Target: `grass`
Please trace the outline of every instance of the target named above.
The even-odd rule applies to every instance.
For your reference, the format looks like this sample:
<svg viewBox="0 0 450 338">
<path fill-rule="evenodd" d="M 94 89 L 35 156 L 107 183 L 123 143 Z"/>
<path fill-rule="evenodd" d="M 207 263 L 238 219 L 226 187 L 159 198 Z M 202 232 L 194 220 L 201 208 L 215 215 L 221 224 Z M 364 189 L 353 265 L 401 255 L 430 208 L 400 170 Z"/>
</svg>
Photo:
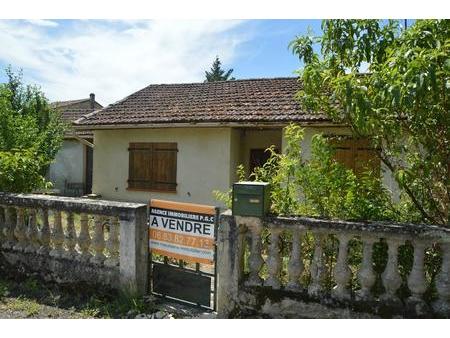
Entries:
<svg viewBox="0 0 450 338">
<path fill-rule="evenodd" d="M 96 317 L 97 318 L 120 318 L 136 315 L 140 313 L 151 313 L 156 311 L 153 305 L 145 302 L 142 298 L 129 298 L 119 295 L 118 297 L 106 303 L 103 299 L 93 296 L 81 310 L 83 317 L 88 318 Z"/>
<path fill-rule="evenodd" d="M 111 290 L 93 288 L 86 285 L 72 286 L 62 286 L 55 283 L 46 282 L 33 277 L 23 278 L 4 274 L 0 274 L 0 317 L 29 317 L 40 318 L 44 317 L 81 318 L 126 318 L 135 316 L 141 313 L 152 313 L 156 311 L 155 305 L 146 301 L 142 298 L 127 297 Z"/>
<path fill-rule="evenodd" d="M 12 311 L 23 312 L 28 316 L 26 317 L 32 317 L 40 312 L 41 308 L 40 304 L 33 300 L 28 299 L 20 297 L 13 299 L 10 301 L 6 302 L 6 308 Z"/>
</svg>

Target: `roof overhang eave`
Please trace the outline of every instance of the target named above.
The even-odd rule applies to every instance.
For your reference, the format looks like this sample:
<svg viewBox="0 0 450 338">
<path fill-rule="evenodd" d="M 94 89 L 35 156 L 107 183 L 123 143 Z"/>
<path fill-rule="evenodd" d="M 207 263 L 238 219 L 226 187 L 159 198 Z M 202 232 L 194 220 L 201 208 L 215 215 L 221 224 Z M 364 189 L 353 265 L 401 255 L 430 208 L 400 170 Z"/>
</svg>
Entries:
<svg viewBox="0 0 450 338">
<path fill-rule="evenodd" d="M 93 130 L 116 129 L 140 129 L 163 128 L 181 128 L 194 127 L 198 128 L 225 127 L 284 127 L 291 123 L 295 123 L 307 126 L 307 125 L 320 126 L 345 126 L 342 124 L 338 124 L 325 120 L 305 121 L 297 120 L 299 121 L 292 120 L 294 121 L 266 122 L 209 122 L 187 123 L 149 123 L 127 124 L 110 124 L 88 125 L 74 125 L 75 130 Z"/>
</svg>

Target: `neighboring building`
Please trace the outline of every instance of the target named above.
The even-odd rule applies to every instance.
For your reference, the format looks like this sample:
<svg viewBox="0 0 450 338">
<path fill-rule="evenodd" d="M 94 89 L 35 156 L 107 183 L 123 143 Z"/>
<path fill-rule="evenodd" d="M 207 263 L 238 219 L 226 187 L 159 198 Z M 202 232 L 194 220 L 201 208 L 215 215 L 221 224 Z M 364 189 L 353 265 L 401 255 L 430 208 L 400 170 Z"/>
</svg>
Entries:
<svg viewBox="0 0 450 338">
<path fill-rule="evenodd" d="M 213 190 L 227 191 L 236 180 L 235 173 L 238 164 L 244 164 L 246 171 L 264 162 L 267 156 L 263 151 L 271 145 L 282 151 L 284 142 L 283 128 L 292 121 L 305 126 L 305 138 L 303 142 L 304 155 L 309 157 L 311 137 L 314 133 L 321 132 L 332 135 L 349 135 L 349 129 L 331 123 L 324 115 L 312 114 L 302 109 L 294 98 L 300 84 L 296 78 L 273 78 L 204 83 L 151 85 L 118 102 L 80 119 L 76 124 L 76 130 L 93 130 L 95 137 L 93 180 L 93 192 L 107 199 L 145 202 L 152 198 L 158 198 L 197 203 L 217 204 L 212 194 Z M 337 157 L 349 166 L 358 169 L 358 163 L 373 158 L 373 152 L 363 144 L 349 140 L 339 145 Z M 391 188 L 394 182 L 389 175 L 384 174 L 386 184 Z"/>
<path fill-rule="evenodd" d="M 92 184 L 92 155 L 93 133 L 88 130 L 78 131 L 70 130 L 66 134 L 61 148 L 57 154 L 54 161 L 50 166 L 47 177 L 53 184 L 56 191 L 61 195 L 74 196 L 79 196 L 91 192 Z M 99 103 L 95 101 L 95 95 L 91 93 L 89 98 L 76 100 L 53 102 L 51 105 L 61 113 L 63 120 L 71 124 L 82 116 L 102 107 Z"/>
</svg>

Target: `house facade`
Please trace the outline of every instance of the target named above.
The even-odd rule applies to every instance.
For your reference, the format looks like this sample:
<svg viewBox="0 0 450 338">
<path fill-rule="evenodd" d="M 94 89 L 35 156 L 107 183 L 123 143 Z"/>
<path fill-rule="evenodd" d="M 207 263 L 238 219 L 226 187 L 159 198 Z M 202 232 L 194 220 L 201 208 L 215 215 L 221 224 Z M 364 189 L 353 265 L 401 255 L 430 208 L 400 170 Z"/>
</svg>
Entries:
<svg viewBox="0 0 450 338">
<path fill-rule="evenodd" d="M 61 149 L 58 152 L 53 163 L 51 164 L 47 174 L 47 179 L 53 183 L 53 188 L 57 194 L 72 196 L 80 196 L 91 192 L 92 184 L 92 168 L 93 152 L 92 148 L 93 138 L 93 133 L 89 130 L 77 131 L 70 129 L 65 135 Z M 60 112 L 64 121 L 71 124 L 82 116 L 102 107 L 95 99 L 95 95 L 91 93 L 89 98 L 76 100 L 53 102 L 51 105 Z"/>
<path fill-rule="evenodd" d="M 146 202 L 152 198 L 166 199 L 193 203 L 218 204 L 213 195 L 214 190 L 227 191 L 236 180 L 236 167 L 242 163 L 248 175 L 255 166 L 262 165 L 267 157 L 265 149 L 273 145 L 279 151 L 283 150 L 285 142 L 283 128 L 293 121 L 305 127 L 303 146 L 304 156 L 309 157 L 311 139 L 314 134 L 320 132 L 331 135 L 350 135 L 348 128 L 331 123 L 324 115 L 307 112 L 300 107 L 294 96 L 300 87 L 297 78 L 275 78 L 269 79 L 239 80 L 207 83 L 151 85 L 114 104 L 78 119 L 76 129 L 81 132 L 88 129 L 93 131 L 95 143 L 93 158 L 93 181 L 92 192 L 99 194 L 105 199 Z M 354 166 L 357 161 L 370 159 L 372 150 L 362 147 L 352 147 L 350 143 L 338 150 L 346 165 Z M 388 173 L 383 172 L 384 181 L 390 188 L 394 182 Z"/>
</svg>

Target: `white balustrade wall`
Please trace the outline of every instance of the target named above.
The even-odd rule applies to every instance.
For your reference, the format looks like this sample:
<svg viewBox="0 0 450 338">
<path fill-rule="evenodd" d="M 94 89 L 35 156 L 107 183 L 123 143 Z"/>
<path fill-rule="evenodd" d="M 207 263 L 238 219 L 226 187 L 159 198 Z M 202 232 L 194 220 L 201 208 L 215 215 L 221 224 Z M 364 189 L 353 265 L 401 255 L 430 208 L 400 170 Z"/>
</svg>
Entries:
<svg viewBox="0 0 450 338">
<path fill-rule="evenodd" d="M 325 220 L 302 217 L 297 218 L 277 217 L 262 219 L 251 217 L 234 217 L 229 214 L 222 214 L 219 232 L 218 254 L 219 258 L 219 314 L 223 317 L 228 317 L 240 309 L 258 308 L 254 298 L 248 296 L 253 293 L 259 295 L 256 299 L 260 302 L 264 302 L 265 295 L 277 294 L 277 297 L 292 297 L 370 312 L 388 309 L 392 315 L 435 317 L 448 317 L 450 313 L 450 229 L 427 225 L 347 222 Z M 426 250 L 442 257 L 439 270 L 433 281 L 427 270 L 430 260 L 425 260 Z M 385 250 L 378 251 L 384 253 L 383 271 L 375 272 L 374 255 L 374 246 L 384 246 Z M 411 265 L 405 273 L 406 264 L 399 261 L 399 252 L 403 246 L 410 246 L 409 255 L 405 260 Z"/>
<path fill-rule="evenodd" d="M 84 280 L 93 280 L 91 274 L 103 272 L 111 277 L 105 281 L 111 286 L 133 292 L 144 293 L 146 289 L 147 278 L 146 274 L 147 268 L 147 208 L 145 204 L 128 203 L 67 197 L 26 194 L 14 194 L 0 193 L 0 253 L 6 261 L 20 258 L 24 261 L 37 262 L 37 270 L 44 261 L 49 266 L 56 266 L 47 262 L 51 260 L 59 262 L 61 269 L 72 269 L 71 273 L 76 276 L 75 281 Z M 106 282 L 99 277 L 98 283 Z"/>
</svg>

